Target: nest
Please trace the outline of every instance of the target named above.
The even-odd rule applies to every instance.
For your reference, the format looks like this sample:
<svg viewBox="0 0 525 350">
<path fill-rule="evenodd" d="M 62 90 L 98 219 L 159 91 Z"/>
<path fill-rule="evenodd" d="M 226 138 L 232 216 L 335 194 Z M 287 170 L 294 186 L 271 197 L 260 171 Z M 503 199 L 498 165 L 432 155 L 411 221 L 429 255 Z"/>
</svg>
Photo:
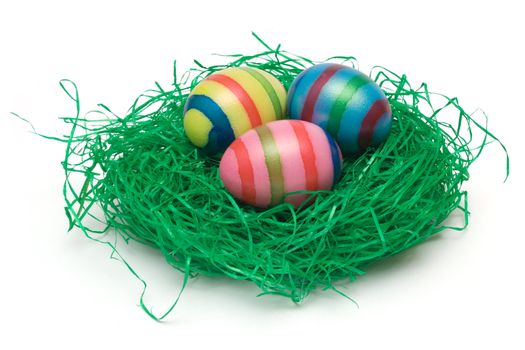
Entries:
<svg viewBox="0 0 525 350">
<path fill-rule="evenodd" d="M 315 62 L 266 45 L 263 41 L 264 52 L 252 56 L 232 55 L 225 65 L 206 66 L 196 61 L 196 66 L 178 79 L 176 75 L 172 89 L 165 90 L 158 85 L 140 96 L 124 117 L 117 116 L 104 106 L 99 111 L 80 117 L 77 87 L 69 80 L 60 84 L 77 105 L 77 115 L 64 120 L 72 125 L 70 136 L 65 139 L 67 146 L 64 167 L 66 174 L 64 190 L 70 227 L 79 227 L 91 238 L 98 240 L 108 232 L 158 248 L 169 264 L 183 272 L 186 277 L 220 275 L 254 282 L 264 294 L 282 295 L 298 303 L 316 288 L 337 290 L 335 285 L 345 280 L 353 281 L 371 263 L 398 253 L 422 242 L 430 236 L 450 227 L 443 223 L 455 210 L 465 216 L 465 224 L 454 228 L 461 231 L 467 224 L 467 194 L 461 186 L 469 177 L 468 168 L 493 136 L 458 104 L 457 100 L 429 92 L 425 84 L 414 89 L 405 77 L 380 67 L 373 68 L 369 75 L 383 89 L 391 104 L 393 119 L 391 134 L 384 144 L 353 159 L 344 158 L 341 180 L 332 191 L 311 192 L 313 204 L 297 209 L 286 203 L 263 211 L 236 201 L 225 189 L 218 175 L 219 159 L 200 153 L 185 137 L 182 121 L 183 106 L 190 91 L 200 80 L 216 71 L 233 66 L 249 66 L 264 70 L 274 75 L 288 88 L 296 75 Z M 326 60 L 356 66 L 352 57 L 340 56 Z M 474 147 L 472 134 L 477 130 L 482 139 Z M 93 219 L 104 224 L 103 228 L 93 224 Z"/>
</svg>

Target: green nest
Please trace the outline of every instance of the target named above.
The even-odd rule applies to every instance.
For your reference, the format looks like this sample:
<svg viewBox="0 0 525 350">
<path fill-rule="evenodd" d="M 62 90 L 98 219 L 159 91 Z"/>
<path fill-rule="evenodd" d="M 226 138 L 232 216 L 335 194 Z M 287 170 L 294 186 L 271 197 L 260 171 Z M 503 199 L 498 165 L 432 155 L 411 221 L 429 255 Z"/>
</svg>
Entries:
<svg viewBox="0 0 525 350">
<path fill-rule="evenodd" d="M 203 78 L 214 72 L 228 67 L 244 65 L 261 69 L 273 74 L 288 88 L 296 75 L 316 62 L 268 46 L 263 41 L 264 52 L 252 56 L 230 55 L 228 65 L 207 66 L 199 63 L 179 79 L 175 76 L 173 87 L 166 91 L 158 85 L 138 98 L 124 117 L 115 116 L 104 104 L 98 112 L 80 117 L 77 87 L 70 81 L 62 80 L 61 85 L 77 106 L 77 116 L 64 119 L 72 125 L 70 135 L 63 140 L 67 145 L 64 167 L 66 175 L 64 192 L 70 228 L 79 227 L 91 238 L 109 244 L 118 255 L 116 245 L 101 237 L 109 232 L 158 248 L 168 263 L 185 274 L 185 279 L 199 275 L 228 276 L 233 279 L 253 281 L 264 293 L 281 295 L 298 302 L 318 287 L 337 291 L 335 285 L 346 279 L 352 282 L 371 263 L 403 251 L 448 228 L 463 230 L 467 224 L 467 194 L 461 186 L 469 177 L 468 169 L 487 143 L 495 138 L 453 99 L 429 92 L 425 84 L 413 89 L 405 77 L 376 66 L 369 74 L 386 93 L 392 107 L 393 123 L 391 135 L 384 144 L 353 159 L 344 159 L 341 179 L 333 191 L 311 192 L 315 197 L 312 205 L 296 210 L 287 203 L 262 211 L 238 202 L 225 189 L 219 177 L 219 158 L 211 158 L 199 152 L 186 138 L 182 124 L 182 111 L 189 92 Z M 443 222 L 456 210 L 464 215 L 464 227 L 450 227 Z M 355 65 L 354 58 L 339 56 L 326 60 Z M 478 131 L 479 141 L 473 146 L 473 131 Z M 143 305 L 141 297 L 141 305 L 151 316 L 157 318 Z"/>
</svg>

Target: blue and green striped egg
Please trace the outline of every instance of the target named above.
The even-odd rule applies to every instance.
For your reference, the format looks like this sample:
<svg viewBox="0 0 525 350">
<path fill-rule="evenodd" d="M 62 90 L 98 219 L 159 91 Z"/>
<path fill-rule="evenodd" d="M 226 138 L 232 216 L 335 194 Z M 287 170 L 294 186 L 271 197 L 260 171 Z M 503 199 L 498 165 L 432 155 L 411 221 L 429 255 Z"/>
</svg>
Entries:
<svg viewBox="0 0 525 350">
<path fill-rule="evenodd" d="M 383 142 L 389 135 L 392 123 L 392 114 L 390 105 L 385 95 L 379 86 L 367 76 L 359 71 L 344 65 L 332 63 L 324 63 L 310 67 L 297 76 L 290 88 L 287 100 L 287 110 L 290 118 L 313 122 L 327 131 L 338 143 L 343 153 L 353 155 L 358 154 L 370 146 L 376 146 Z"/>
</svg>

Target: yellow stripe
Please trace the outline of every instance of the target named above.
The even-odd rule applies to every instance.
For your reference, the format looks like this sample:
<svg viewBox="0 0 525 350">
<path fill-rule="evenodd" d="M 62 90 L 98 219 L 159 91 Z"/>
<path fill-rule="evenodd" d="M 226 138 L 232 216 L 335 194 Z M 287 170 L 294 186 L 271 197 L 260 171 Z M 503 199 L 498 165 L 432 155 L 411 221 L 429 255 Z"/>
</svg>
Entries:
<svg viewBox="0 0 525 350">
<path fill-rule="evenodd" d="M 263 124 L 281 118 L 278 115 L 277 117 L 270 98 L 264 89 L 264 87 L 249 73 L 237 68 L 228 68 L 221 72 L 221 74 L 227 75 L 241 85 L 250 96 L 258 110 Z"/>
<path fill-rule="evenodd" d="M 263 70 L 257 69 L 259 73 L 260 73 L 268 80 L 275 90 L 280 102 L 283 115 L 277 119 L 281 119 L 286 118 L 286 100 L 287 96 L 286 91 L 284 87 L 280 81 L 272 75 Z"/>
<path fill-rule="evenodd" d="M 228 119 L 236 137 L 251 129 L 251 124 L 248 116 L 244 108 L 235 95 L 227 88 L 223 85 L 214 81 L 204 80 L 196 86 L 192 92 L 194 94 L 205 95 L 213 99 L 226 115 Z"/>
<path fill-rule="evenodd" d="M 198 110 L 194 109 L 190 109 L 185 113 L 183 122 L 186 134 L 192 143 L 198 147 L 202 148 L 206 146 L 208 142 L 208 137 L 209 133 L 213 126 L 211 122 L 203 113 Z"/>
</svg>

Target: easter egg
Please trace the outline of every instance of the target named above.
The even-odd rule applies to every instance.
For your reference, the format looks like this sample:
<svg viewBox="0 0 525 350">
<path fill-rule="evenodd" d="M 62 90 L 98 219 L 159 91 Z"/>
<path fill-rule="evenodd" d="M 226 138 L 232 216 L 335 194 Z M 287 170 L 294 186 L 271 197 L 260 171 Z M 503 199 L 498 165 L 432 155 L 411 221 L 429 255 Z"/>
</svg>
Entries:
<svg viewBox="0 0 525 350">
<path fill-rule="evenodd" d="M 334 137 L 344 154 L 355 154 L 361 152 L 370 146 L 377 146 L 385 140 L 390 132 L 392 121 L 392 115 L 389 103 L 385 95 L 377 84 L 364 74 L 357 70 L 344 65 L 331 63 L 324 63 L 310 67 L 297 76 L 290 88 L 287 101 L 287 108 L 290 118 L 303 120 L 315 123 L 327 131 Z"/>
<path fill-rule="evenodd" d="M 245 67 L 234 67 L 225 69 L 210 75 L 200 82 L 190 93 L 184 108 L 184 117 L 183 121 L 185 133 L 193 144 L 207 153 L 212 154 L 223 152 L 233 140 L 250 129 L 271 121 L 282 119 L 285 112 L 286 92 L 283 86 L 275 77 L 264 71 L 255 68 Z"/>
<path fill-rule="evenodd" d="M 296 191 L 330 190 L 340 177 L 342 161 L 341 153 L 337 144 L 333 138 L 321 128 L 313 123 L 297 120 L 278 120 L 258 127 L 247 132 L 232 143 L 223 154 L 220 164 L 220 176 L 227 190 L 236 198 L 248 204 L 262 208 L 274 206 L 283 202 L 291 203 L 296 208 L 311 196 L 307 194 L 294 194 L 285 196 L 289 193 Z"/>
</svg>

